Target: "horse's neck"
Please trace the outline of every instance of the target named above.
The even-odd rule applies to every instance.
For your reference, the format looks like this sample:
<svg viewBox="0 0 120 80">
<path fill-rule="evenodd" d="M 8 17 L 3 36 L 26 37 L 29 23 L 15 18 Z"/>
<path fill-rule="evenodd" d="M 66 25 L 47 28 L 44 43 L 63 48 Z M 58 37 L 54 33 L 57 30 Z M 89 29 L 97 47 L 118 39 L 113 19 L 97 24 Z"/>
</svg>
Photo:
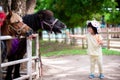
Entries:
<svg viewBox="0 0 120 80">
<path fill-rule="evenodd" d="M 4 22 L 3 26 L 1 28 L 1 34 L 2 36 L 11 35 L 9 31 L 8 25 Z M 7 49 L 7 52 L 9 52 L 11 48 L 11 39 L 7 39 L 9 40 L 5 40 Z"/>
<path fill-rule="evenodd" d="M 12 40 L 6 40 L 6 41 L 7 53 L 9 53 L 12 47 Z"/>
<path fill-rule="evenodd" d="M 7 53 L 9 53 L 11 49 L 12 45 L 12 40 L 11 39 L 7 39 L 6 41 L 5 39 L 6 45 Z M 1 36 L 5 36 L 7 35 L 3 35 Z"/>
<path fill-rule="evenodd" d="M 2 25 L 4 26 L 1 27 L 1 32 L 2 36 L 10 35 L 9 29 L 7 24 L 6 23 Z"/>
<path fill-rule="evenodd" d="M 37 18 L 36 14 L 32 14 L 30 15 L 25 15 L 23 18 L 23 22 L 27 24 L 29 26 L 35 31 L 37 31 L 41 28 L 41 24 L 39 20 Z"/>
</svg>

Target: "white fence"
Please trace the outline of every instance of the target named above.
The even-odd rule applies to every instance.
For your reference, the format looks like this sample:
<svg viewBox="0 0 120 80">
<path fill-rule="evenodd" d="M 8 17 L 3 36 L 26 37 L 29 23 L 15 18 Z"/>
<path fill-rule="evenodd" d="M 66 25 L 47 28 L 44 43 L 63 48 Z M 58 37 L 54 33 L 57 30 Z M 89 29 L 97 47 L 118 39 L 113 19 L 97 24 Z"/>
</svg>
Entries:
<svg viewBox="0 0 120 80">
<path fill-rule="evenodd" d="M 39 59 L 39 39 L 38 34 L 36 34 L 35 43 L 35 50 L 36 48 L 35 53 L 36 53 L 35 56 L 32 56 L 32 40 L 31 39 L 27 39 L 27 50 L 26 54 L 27 54 L 26 58 L 14 61 L 3 63 L 1 63 L 1 50 L 0 53 L 0 61 L 1 65 L 0 66 L 0 70 L 3 70 L 1 69 L 4 67 L 6 67 L 11 65 L 15 65 L 15 64 L 27 62 L 27 70 L 26 75 L 24 75 L 18 78 L 17 78 L 13 80 L 22 80 L 26 79 L 33 80 L 33 75 L 35 80 L 39 78 L 40 77 L 40 73 L 39 70 L 41 65 L 40 64 L 38 61 Z M 13 39 L 13 37 L 9 36 L 0 36 L 0 40 Z M 33 72 L 32 66 L 32 62 L 35 61 L 35 71 Z M 0 80 L 2 80 L 2 71 L 1 71 L 0 72 Z M 0 47 L 1 49 L 1 44 Z"/>
<path fill-rule="evenodd" d="M 120 27 L 116 27 L 112 28 L 101 28 L 100 33 L 102 35 L 104 44 L 102 45 L 105 47 L 109 49 L 116 49 L 116 50 L 120 49 Z M 84 41 L 81 39 L 82 40 L 78 39 L 75 39 L 75 41 L 76 43 L 74 44 L 81 45 L 83 46 L 81 47 L 86 46 L 87 42 L 86 44 L 86 41 Z M 86 30 L 87 29 L 83 30 L 83 33 L 86 34 Z M 75 33 L 78 34 L 83 34 L 81 33 Z"/>
<path fill-rule="evenodd" d="M 120 27 L 113 27 L 111 28 L 101 28 L 100 33 L 101 33 L 104 40 L 102 41 L 104 41 L 104 45 L 103 46 L 108 48 L 109 49 L 113 48 L 116 49 L 120 49 Z M 79 45 L 83 47 L 86 47 L 86 43 L 87 45 L 86 41 L 85 41 L 81 39 L 73 39 L 71 38 L 70 40 L 70 38 L 66 36 L 65 31 L 62 31 L 62 34 L 54 35 L 56 34 L 50 34 L 50 35 L 46 33 L 48 32 L 43 32 L 43 40 L 48 40 L 52 41 L 65 42 L 69 44 Z M 79 34 L 77 35 L 82 34 L 86 34 L 87 33 L 87 29 L 85 27 L 83 30 L 80 28 L 75 28 L 74 30 L 74 34 Z M 67 30 L 71 33 L 73 32 L 71 30 Z"/>
<path fill-rule="evenodd" d="M 109 50 L 111 48 L 120 49 L 120 28 L 105 28 L 100 30 L 102 31 L 100 33 L 102 34 L 104 41 L 105 44 L 106 42 L 106 46 Z"/>
</svg>

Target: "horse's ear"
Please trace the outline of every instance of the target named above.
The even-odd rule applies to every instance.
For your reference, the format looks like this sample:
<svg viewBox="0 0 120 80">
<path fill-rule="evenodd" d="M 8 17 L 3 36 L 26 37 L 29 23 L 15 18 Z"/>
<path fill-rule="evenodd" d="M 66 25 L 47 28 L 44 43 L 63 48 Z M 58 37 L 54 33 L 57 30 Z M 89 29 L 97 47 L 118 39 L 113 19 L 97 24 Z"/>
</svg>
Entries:
<svg viewBox="0 0 120 80">
<path fill-rule="evenodd" d="M 12 16 L 12 11 L 9 11 L 9 15 Z"/>
<path fill-rule="evenodd" d="M 45 10 L 44 12 L 47 16 L 51 17 L 55 15 L 54 14 L 51 10 Z"/>
<path fill-rule="evenodd" d="M 37 13 L 40 19 L 41 18 L 42 19 L 46 17 L 50 17 L 50 18 L 54 16 L 53 12 L 49 10 L 40 10 L 42 11 L 38 11 Z"/>
<path fill-rule="evenodd" d="M 9 6 L 8 7 L 9 16 L 12 16 L 12 12 Z"/>
</svg>

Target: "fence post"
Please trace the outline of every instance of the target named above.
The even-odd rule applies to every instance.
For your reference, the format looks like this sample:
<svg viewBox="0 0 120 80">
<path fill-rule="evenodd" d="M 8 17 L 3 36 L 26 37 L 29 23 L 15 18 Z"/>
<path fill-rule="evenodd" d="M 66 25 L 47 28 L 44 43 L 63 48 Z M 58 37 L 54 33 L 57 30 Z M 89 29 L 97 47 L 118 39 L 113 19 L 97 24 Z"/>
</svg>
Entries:
<svg viewBox="0 0 120 80">
<path fill-rule="evenodd" d="M 37 57 L 40 58 L 38 57 L 39 55 L 39 35 L 37 34 L 35 43 L 36 51 L 35 52 Z M 36 79 L 38 79 L 40 75 L 39 73 L 39 69 L 40 65 L 39 67 L 40 62 L 39 61 L 35 61 L 35 66 L 36 64 L 35 69 L 36 73 L 37 71 Z"/>
<path fill-rule="evenodd" d="M 107 49 L 111 48 L 110 47 L 110 39 L 109 28 L 107 28 Z"/>
<path fill-rule="evenodd" d="M 27 58 L 29 58 L 29 60 L 27 64 L 27 75 L 29 75 L 29 80 L 32 80 L 32 40 L 31 39 L 27 39 Z"/>
<path fill-rule="evenodd" d="M 82 49 L 86 48 L 85 47 L 84 44 L 85 46 L 84 42 L 84 39 L 82 39 Z M 81 35 L 85 34 L 84 33 L 84 28 L 81 28 Z"/>
</svg>

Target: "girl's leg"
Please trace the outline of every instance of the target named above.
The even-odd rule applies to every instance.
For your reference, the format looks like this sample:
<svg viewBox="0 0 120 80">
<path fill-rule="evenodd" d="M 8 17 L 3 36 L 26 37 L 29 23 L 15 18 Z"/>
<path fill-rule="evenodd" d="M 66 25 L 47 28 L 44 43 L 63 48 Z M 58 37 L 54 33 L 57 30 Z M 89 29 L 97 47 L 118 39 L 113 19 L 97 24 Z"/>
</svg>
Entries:
<svg viewBox="0 0 120 80">
<path fill-rule="evenodd" d="M 97 62 L 99 70 L 99 73 L 103 73 L 103 64 L 102 60 L 102 56 L 101 54 L 98 58 Z"/>
<path fill-rule="evenodd" d="M 91 78 L 91 79 L 95 77 L 94 74 L 95 68 L 96 58 L 94 56 L 90 56 L 90 69 L 91 75 L 90 73 L 89 78 Z"/>
<path fill-rule="evenodd" d="M 100 79 L 104 78 L 103 71 L 103 64 L 102 60 L 102 56 L 101 54 L 98 58 L 97 62 L 99 70 L 100 76 L 99 74 L 99 78 L 102 78 Z"/>
<path fill-rule="evenodd" d="M 90 71 L 93 75 L 94 74 L 95 68 L 95 66 L 96 60 L 94 56 L 90 56 Z"/>
</svg>

